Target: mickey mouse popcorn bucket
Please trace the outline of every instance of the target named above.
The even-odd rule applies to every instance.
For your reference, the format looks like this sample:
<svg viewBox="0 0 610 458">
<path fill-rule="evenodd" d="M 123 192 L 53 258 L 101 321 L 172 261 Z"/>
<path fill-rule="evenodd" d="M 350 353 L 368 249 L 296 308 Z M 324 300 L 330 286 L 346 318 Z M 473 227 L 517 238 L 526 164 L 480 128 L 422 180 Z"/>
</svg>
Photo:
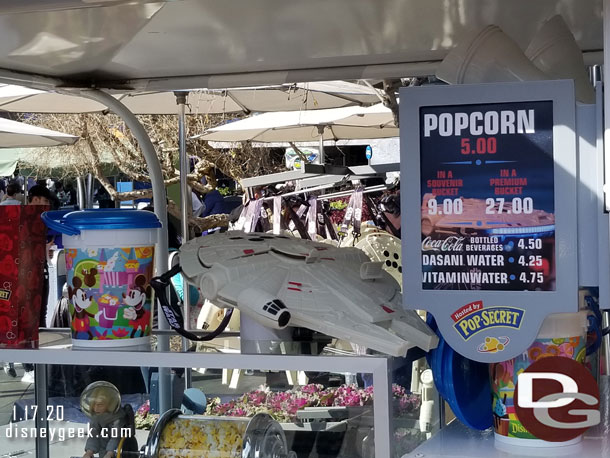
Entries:
<svg viewBox="0 0 610 458">
<path fill-rule="evenodd" d="M 153 272 L 154 245 L 157 239 L 157 230 L 161 225 L 154 214 L 146 211 L 111 209 L 98 209 L 70 212 L 47 212 L 42 215 L 47 226 L 63 233 L 71 318 L 73 347 L 95 347 L 100 348 L 133 346 L 144 347 L 149 344 L 152 321 L 150 280 Z"/>
</svg>

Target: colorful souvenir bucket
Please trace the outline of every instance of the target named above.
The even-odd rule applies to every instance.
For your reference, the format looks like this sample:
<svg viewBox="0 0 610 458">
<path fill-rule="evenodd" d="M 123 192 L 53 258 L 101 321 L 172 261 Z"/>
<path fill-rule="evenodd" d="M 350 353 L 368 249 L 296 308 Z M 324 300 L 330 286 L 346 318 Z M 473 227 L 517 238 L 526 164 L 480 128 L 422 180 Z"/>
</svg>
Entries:
<svg viewBox="0 0 610 458">
<path fill-rule="evenodd" d="M 554 447 L 576 443 L 580 441 L 580 437 L 570 441 L 558 443 L 545 441 L 538 439 L 526 430 L 516 416 L 513 397 L 518 375 L 537 360 L 549 356 L 563 356 L 584 363 L 586 353 L 587 311 L 576 313 L 566 313 L 549 315 L 543 323 L 537 338 L 527 351 L 521 355 L 510 360 L 489 365 L 492 393 L 492 400 L 495 436 L 496 441 L 508 445 L 544 447 Z"/>
<path fill-rule="evenodd" d="M 92 347 L 96 348 L 145 346 L 150 344 L 150 335 L 152 324 L 150 279 L 153 273 L 154 246 L 157 240 L 157 230 L 161 225 L 154 213 L 145 211 L 112 209 L 74 211 L 67 214 L 63 212 L 45 212 L 43 219 L 47 225 L 63 234 L 72 327 L 73 347 Z"/>
</svg>

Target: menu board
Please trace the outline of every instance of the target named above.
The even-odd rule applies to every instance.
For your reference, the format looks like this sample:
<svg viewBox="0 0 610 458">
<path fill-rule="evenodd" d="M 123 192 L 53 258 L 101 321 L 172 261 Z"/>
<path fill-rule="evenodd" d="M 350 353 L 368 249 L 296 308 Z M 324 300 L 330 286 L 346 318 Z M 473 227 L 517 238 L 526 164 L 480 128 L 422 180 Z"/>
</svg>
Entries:
<svg viewBox="0 0 610 458">
<path fill-rule="evenodd" d="M 436 290 L 554 291 L 556 286 L 555 253 L 555 223 L 553 137 L 553 101 L 421 107 L 419 111 L 420 143 L 421 243 L 422 289 Z"/>
<path fill-rule="evenodd" d="M 549 314 L 578 311 L 577 150 L 576 111 L 573 81 L 537 81 L 531 82 L 466 85 L 433 85 L 400 89 L 401 216 L 403 265 L 403 306 L 409 309 L 426 310 L 434 320 L 447 345 L 468 358 L 483 362 L 505 361 L 526 351 L 538 334 L 541 324 Z"/>
</svg>

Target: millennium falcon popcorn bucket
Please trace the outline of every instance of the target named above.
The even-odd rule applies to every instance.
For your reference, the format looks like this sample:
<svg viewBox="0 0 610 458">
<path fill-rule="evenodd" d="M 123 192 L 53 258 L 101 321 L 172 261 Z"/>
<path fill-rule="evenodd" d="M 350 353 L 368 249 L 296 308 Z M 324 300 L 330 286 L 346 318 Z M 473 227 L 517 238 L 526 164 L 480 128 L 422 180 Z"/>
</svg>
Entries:
<svg viewBox="0 0 610 458">
<path fill-rule="evenodd" d="M 151 285 L 169 323 L 176 332 L 192 340 L 210 340 L 223 332 L 230 320 L 233 309 L 239 310 L 241 316 L 272 330 L 283 330 L 289 326 L 306 328 L 394 356 L 405 356 L 409 348 L 417 346 L 427 352 L 438 345 L 438 337 L 414 311 L 403 309 L 399 283 L 383 268 L 385 262 L 373 261 L 360 249 L 352 247 L 337 248 L 327 244 L 279 235 L 230 231 L 192 239 L 180 247 L 179 263 L 168 272 L 152 279 Z M 188 282 L 198 287 L 204 297 L 219 307 L 228 309 L 223 319 L 214 330 L 200 337 L 186 331 L 181 311 L 167 300 L 166 290 L 172 277 L 180 272 L 184 274 Z"/>
<path fill-rule="evenodd" d="M 143 458 L 197 458 L 201 457 L 214 458 L 296 458 L 296 453 L 288 451 L 285 435 L 279 424 L 268 415 L 260 413 L 251 418 L 239 417 L 226 417 L 187 415 L 182 415 L 180 410 L 172 409 L 163 414 L 155 424 L 151 431 L 143 453 Z"/>
<path fill-rule="evenodd" d="M 73 346 L 102 349 L 112 347 L 147 348 L 150 344 L 150 335 L 152 322 L 150 281 L 153 271 L 154 246 L 157 240 L 157 230 L 161 225 L 154 213 L 144 211 L 113 209 L 97 209 L 71 212 L 45 212 L 42 217 L 47 226 L 63 234 L 70 308 Z"/>
</svg>

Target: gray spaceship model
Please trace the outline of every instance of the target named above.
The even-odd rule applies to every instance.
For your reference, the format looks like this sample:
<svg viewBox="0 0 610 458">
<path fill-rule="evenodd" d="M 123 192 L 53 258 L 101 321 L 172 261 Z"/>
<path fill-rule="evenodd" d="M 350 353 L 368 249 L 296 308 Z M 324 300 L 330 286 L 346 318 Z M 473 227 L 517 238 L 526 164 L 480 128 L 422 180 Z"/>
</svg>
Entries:
<svg viewBox="0 0 610 458">
<path fill-rule="evenodd" d="M 200 287 L 203 295 L 220 307 L 235 307 L 261 324 L 278 330 L 288 326 L 304 327 L 336 338 L 343 339 L 394 356 L 404 356 L 409 348 L 416 346 L 426 351 L 436 347 L 438 340 L 436 335 L 414 311 L 403 309 L 399 283 L 382 269 L 382 262 L 371 262 L 367 255 L 357 248 L 336 248 L 331 245 L 278 235 L 232 231 L 202 237 L 190 241 L 180 248 L 180 262 L 182 270 L 190 282 Z"/>
</svg>

